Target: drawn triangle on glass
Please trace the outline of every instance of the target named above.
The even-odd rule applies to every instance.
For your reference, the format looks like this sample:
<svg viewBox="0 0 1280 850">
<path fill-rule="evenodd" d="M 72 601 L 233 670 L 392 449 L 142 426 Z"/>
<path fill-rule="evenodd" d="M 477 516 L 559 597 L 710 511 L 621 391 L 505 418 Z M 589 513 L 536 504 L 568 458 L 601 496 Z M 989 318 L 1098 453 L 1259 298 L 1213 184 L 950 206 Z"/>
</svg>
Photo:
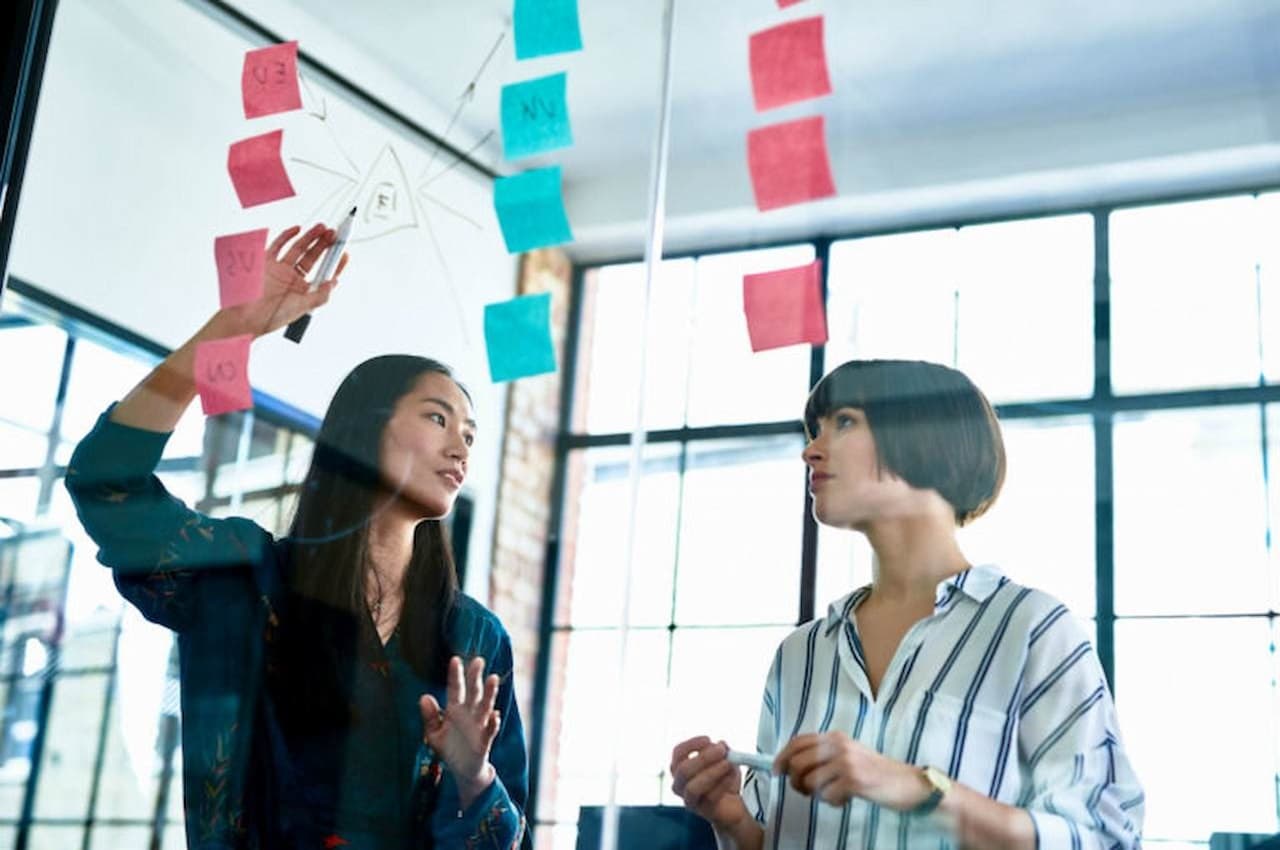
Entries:
<svg viewBox="0 0 1280 850">
<path fill-rule="evenodd" d="M 352 201 L 358 208 L 356 226 L 350 241 L 354 243 L 371 240 L 399 230 L 419 227 L 419 222 L 414 207 L 412 191 L 403 167 L 393 147 L 386 144 L 366 174 L 364 181 L 357 190 Z"/>
</svg>

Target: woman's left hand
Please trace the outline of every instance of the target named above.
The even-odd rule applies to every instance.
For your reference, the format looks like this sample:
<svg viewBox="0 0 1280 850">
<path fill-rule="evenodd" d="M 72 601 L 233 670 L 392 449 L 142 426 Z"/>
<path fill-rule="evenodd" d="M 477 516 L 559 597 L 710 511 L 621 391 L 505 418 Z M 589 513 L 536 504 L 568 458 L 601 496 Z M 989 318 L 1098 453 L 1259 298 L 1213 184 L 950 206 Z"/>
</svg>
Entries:
<svg viewBox="0 0 1280 850">
<path fill-rule="evenodd" d="M 446 706 L 442 709 L 430 694 L 420 696 L 420 708 L 423 719 L 424 741 L 438 753 L 454 776 L 464 808 L 493 782 L 495 771 L 487 758 L 501 723 L 500 713 L 494 708 L 499 682 L 498 675 L 490 675 L 482 681 L 484 658 L 473 658 L 464 671 L 462 660 L 455 655 L 449 662 Z"/>
<path fill-rule="evenodd" d="M 852 739 L 842 731 L 797 735 L 777 754 L 774 764 L 774 774 L 789 776 L 792 787 L 804 794 L 817 797 L 839 807 L 855 796 L 898 811 L 910 810 L 924 801 L 930 790 L 919 768 L 891 759 Z"/>
</svg>

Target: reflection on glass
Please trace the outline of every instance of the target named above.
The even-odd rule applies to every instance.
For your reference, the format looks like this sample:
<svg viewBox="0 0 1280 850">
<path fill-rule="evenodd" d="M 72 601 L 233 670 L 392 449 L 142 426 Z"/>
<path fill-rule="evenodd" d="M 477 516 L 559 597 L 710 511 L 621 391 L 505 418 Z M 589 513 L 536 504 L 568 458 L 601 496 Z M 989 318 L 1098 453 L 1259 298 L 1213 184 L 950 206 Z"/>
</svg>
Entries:
<svg viewBox="0 0 1280 850">
<path fill-rule="evenodd" d="M 1088 395 L 1092 387 L 1092 216 L 1077 215 L 841 241 L 832 245 L 828 318 L 831 338 L 826 355 L 827 370 L 853 358 L 896 358 L 931 361 L 962 368 L 995 403 Z"/>
<path fill-rule="evenodd" d="M 1256 382 L 1260 373 L 1258 324 L 1257 265 L 1260 260 L 1259 245 L 1275 238 L 1259 231 L 1259 212 L 1252 196 L 1227 198 L 1116 211 L 1110 218 L 1111 340 L 1113 389 L 1123 393 L 1172 390 L 1200 387 L 1247 385 Z"/>
<path fill-rule="evenodd" d="M 629 474 L 630 448 L 625 446 L 576 451 L 569 457 L 569 483 L 563 539 L 574 542 L 562 552 L 557 621 L 578 627 L 616 625 L 622 617 L 622 585 L 632 498 Z M 630 585 L 630 622 L 634 625 L 667 625 L 671 618 L 676 548 L 677 513 L 679 509 L 679 445 L 650 444 L 646 447 L 637 507 L 636 546 Z"/>
<path fill-rule="evenodd" d="M 755 353 L 751 349 L 744 316 L 743 275 L 803 265 L 813 261 L 814 251 L 810 244 L 756 251 L 712 255 L 697 259 L 692 348 L 689 373 L 688 425 L 695 426 L 799 419 L 806 398 L 811 346 L 797 345 Z"/>
<path fill-rule="evenodd" d="M 1013 581 L 1045 591 L 1063 601 L 1079 619 L 1095 615 L 1095 477 L 1093 427 L 1089 417 L 1052 419 L 1017 419 L 1001 422 L 1007 457 L 1005 486 L 989 512 L 958 532 L 962 548 L 971 563 L 994 563 Z"/>
<path fill-rule="evenodd" d="M 107 349 L 93 342 L 81 338 L 76 341 L 60 429 L 63 437 L 73 447 L 90 429 L 109 404 L 117 400 L 149 372 L 153 364 L 141 361 L 137 356 Z"/>
<path fill-rule="evenodd" d="M 1277 735 L 1276 664 L 1271 645 L 1275 637 L 1265 618 L 1203 620 L 1117 621 L 1115 632 L 1117 705 L 1127 748 L 1147 794 L 1145 838 L 1205 841 L 1215 831 L 1271 834 L 1280 830 L 1276 812 Z"/>
<path fill-rule="evenodd" d="M 579 360 L 582 365 L 574 387 L 580 401 L 574 416 L 574 431 L 593 433 L 630 432 L 635 426 L 638 394 L 636 389 L 644 329 L 641 322 L 644 276 L 643 263 L 607 266 L 590 272 L 585 278 Z M 657 267 L 651 287 L 650 324 L 661 337 L 649 341 L 646 368 L 645 424 L 649 428 L 676 428 L 684 423 L 686 404 L 695 266 L 693 259 L 665 261 Z"/>
<path fill-rule="evenodd" d="M 807 476 L 800 456 L 804 440 L 799 436 L 710 441 L 689 446 L 683 493 L 676 586 L 676 622 L 682 625 L 795 624 L 798 608 L 803 493 Z"/>
<path fill-rule="evenodd" d="M 1267 573 L 1266 517 L 1259 407 L 1243 406 L 1119 415 L 1114 426 L 1115 548 L 1115 606 L 1118 614 L 1156 614 L 1243 613 L 1264 610 L 1273 585 Z"/>
</svg>

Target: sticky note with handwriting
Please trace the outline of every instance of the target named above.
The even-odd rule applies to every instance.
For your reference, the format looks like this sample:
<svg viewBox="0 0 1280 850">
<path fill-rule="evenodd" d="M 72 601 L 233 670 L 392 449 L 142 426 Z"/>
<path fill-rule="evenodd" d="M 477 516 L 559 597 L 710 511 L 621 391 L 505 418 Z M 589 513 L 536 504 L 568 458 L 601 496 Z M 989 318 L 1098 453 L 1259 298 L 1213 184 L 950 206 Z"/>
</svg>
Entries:
<svg viewBox="0 0 1280 850">
<path fill-rule="evenodd" d="M 292 41 L 246 52 L 242 72 L 242 97 L 245 118 L 253 118 L 302 108 L 297 63 L 298 42 Z"/>
<path fill-rule="evenodd" d="M 266 228 L 216 237 L 214 244 L 214 251 L 219 283 L 220 306 L 224 308 L 254 301 L 262 297 L 264 285 L 265 249 L 268 232 Z"/>
<path fill-rule="evenodd" d="M 501 96 L 501 119 L 504 153 L 506 159 L 516 159 L 570 146 L 573 142 L 566 98 L 566 74 L 562 72 L 503 86 Z"/>
<path fill-rule="evenodd" d="M 248 376 L 249 354 L 253 336 L 247 334 L 238 336 L 198 343 L 195 354 L 194 375 L 204 415 L 211 416 L 252 407 L 252 392 Z"/>
</svg>

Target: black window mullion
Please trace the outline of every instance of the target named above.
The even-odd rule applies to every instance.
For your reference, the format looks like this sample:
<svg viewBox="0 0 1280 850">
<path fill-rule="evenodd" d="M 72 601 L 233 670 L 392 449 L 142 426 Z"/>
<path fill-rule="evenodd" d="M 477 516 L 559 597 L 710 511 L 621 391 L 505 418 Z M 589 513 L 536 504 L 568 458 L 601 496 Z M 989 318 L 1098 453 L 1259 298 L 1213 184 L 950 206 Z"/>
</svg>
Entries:
<svg viewBox="0 0 1280 850">
<path fill-rule="evenodd" d="M 1108 683 L 1114 694 L 1114 641 L 1115 619 L 1114 596 L 1114 533 L 1113 428 L 1110 339 L 1109 209 L 1094 212 L 1095 261 L 1094 286 L 1094 379 L 1095 507 L 1096 652 Z"/>
</svg>

